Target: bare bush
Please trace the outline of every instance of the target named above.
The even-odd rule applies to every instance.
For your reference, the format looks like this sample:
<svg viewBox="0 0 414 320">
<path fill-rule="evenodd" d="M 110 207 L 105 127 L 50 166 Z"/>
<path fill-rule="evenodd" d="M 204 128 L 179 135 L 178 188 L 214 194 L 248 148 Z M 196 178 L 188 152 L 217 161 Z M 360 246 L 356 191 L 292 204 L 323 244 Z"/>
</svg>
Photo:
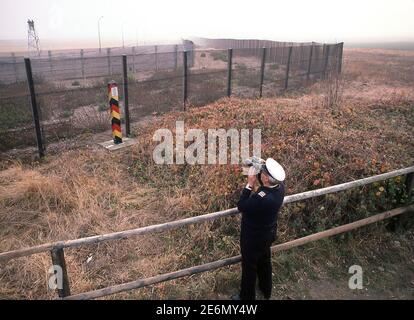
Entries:
<svg viewBox="0 0 414 320">
<path fill-rule="evenodd" d="M 341 106 L 342 99 L 343 93 L 343 82 L 340 74 L 334 71 L 327 73 L 325 80 L 322 84 L 323 94 L 324 97 L 323 102 L 323 106 L 328 109 L 332 110 L 334 112 L 339 110 Z"/>
<path fill-rule="evenodd" d="M 97 109 L 100 107 L 90 106 L 81 107 L 76 110 L 72 118 L 72 120 L 75 125 L 75 127 L 91 129 L 89 130 L 93 131 L 99 131 L 106 130 L 110 128 L 110 117 L 109 112 L 101 112 Z"/>
</svg>

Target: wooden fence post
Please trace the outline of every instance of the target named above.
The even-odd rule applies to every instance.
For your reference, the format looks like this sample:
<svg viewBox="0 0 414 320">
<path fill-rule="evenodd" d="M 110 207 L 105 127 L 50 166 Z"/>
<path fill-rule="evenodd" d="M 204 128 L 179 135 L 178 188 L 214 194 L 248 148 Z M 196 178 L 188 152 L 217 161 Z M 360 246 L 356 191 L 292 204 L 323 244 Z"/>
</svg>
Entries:
<svg viewBox="0 0 414 320">
<path fill-rule="evenodd" d="M 232 63 L 233 49 L 231 48 L 229 49 L 228 50 L 228 68 L 227 85 L 227 96 L 230 97 L 231 95 L 231 91 L 232 73 Z"/>
<path fill-rule="evenodd" d="M 184 111 L 186 110 L 187 96 L 187 87 L 188 83 L 187 74 L 187 51 L 183 51 L 183 105 Z"/>
<path fill-rule="evenodd" d="M 34 86 L 33 77 L 32 73 L 31 62 L 29 58 L 25 58 L 24 61 L 25 61 L 25 65 L 28 85 L 30 94 L 32 111 L 35 128 L 36 138 L 38 149 L 39 157 L 43 157 L 44 155 L 44 149 L 42 136 L 40 123 L 39 116 L 38 106 L 37 104 L 35 91 Z"/>
<path fill-rule="evenodd" d="M 395 217 L 391 223 L 392 229 L 395 231 L 401 230 L 405 230 L 408 228 L 412 227 L 414 221 L 411 216 L 406 215 L 403 215 Z M 414 182 L 414 174 L 413 172 L 406 174 L 404 183 L 405 185 L 405 190 L 408 200 L 409 201 L 410 201 L 413 194 Z"/>
<path fill-rule="evenodd" d="M 264 46 L 262 49 L 261 65 L 260 82 L 259 93 L 259 97 L 262 98 L 263 87 L 264 79 L 265 65 L 266 53 L 266 49 Z"/>
<path fill-rule="evenodd" d="M 414 186 L 414 173 L 410 173 L 406 175 L 405 183 L 406 189 L 406 191 L 409 198 L 412 195 Z"/>
<path fill-rule="evenodd" d="M 290 46 L 289 49 L 288 54 L 288 58 L 286 68 L 285 85 L 284 89 L 287 90 L 288 88 L 289 74 L 291 61 L 292 49 L 294 47 Z"/>
<path fill-rule="evenodd" d="M 62 274 L 59 276 L 62 276 L 62 287 L 58 287 L 57 289 L 59 297 L 62 298 L 69 296 L 70 296 L 70 289 L 68 277 L 65 260 L 64 256 L 64 252 L 62 248 L 58 249 L 55 249 L 51 250 L 51 254 L 52 262 L 54 266 L 58 266 L 61 268 Z M 59 281 L 58 279 L 58 283 L 59 285 Z"/>
<path fill-rule="evenodd" d="M 312 65 L 313 51 L 314 45 L 312 44 L 310 48 L 310 52 L 307 71 L 306 81 L 309 82 L 311 70 Z"/>
<path fill-rule="evenodd" d="M 130 122 L 129 105 L 128 84 L 128 73 L 127 60 L 127 56 L 125 53 L 122 57 L 123 71 L 123 81 L 124 101 L 124 112 L 125 116 L 126 134 L 127 137 L 130 136 Z"/>
</svg>

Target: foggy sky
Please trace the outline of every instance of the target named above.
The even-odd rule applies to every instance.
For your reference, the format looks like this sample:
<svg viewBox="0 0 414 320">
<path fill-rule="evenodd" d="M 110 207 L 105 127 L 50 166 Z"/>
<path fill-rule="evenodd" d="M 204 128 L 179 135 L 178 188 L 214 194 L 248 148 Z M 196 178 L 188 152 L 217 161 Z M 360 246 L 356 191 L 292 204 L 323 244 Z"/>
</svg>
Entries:
<svg viewBox="0 0 414 320">
<path fill-rule="evenodd" d="M 105 42 L 116 41 L 122 44 L 122 28 L 124 29 L 125 45 L 131 45 L 146 39 L 178 39 L 189 36 L 199 36 L 219 38 L 254 38 L 296 41 L 324 41 L 328 42 L 341 41 L 368 42 L 383 41 L 414 41 L 414 0 L 349 0 L 345 1 L 327 0 L 294 0 L 274 1 L 257 0 L 253 1 L 197 0 L 148 0 L 144 1 L 122 0 L 113 1 L 108 0 L 1 0 L 2 16 L 0 20 L 0 40 L 13 39 L 25 39 L 27 35 L 27 18 L 34 19 L 40 39 L 72 39 L 96 41 L 98 37 L 97 21 L 100 16 L 105 16 L 101 21 L 101 32 L 103 47 Z"/>
</svg>

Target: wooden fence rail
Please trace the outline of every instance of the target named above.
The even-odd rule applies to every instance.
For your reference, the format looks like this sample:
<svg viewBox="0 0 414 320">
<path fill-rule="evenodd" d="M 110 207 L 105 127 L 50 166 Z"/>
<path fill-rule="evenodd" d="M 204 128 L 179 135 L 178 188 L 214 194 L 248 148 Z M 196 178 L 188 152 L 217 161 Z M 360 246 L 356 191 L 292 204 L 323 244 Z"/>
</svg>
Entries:
<svg viewBox="0 0 414 320">
<path fill-rule="evenodd" d="M 188 268 L 173 272 L 155 276 L 126 283 L 96 290 L 65 297 L 64 300 L 83 300 L 92 299 L 140 288 L 158 283 L 180 278 L 208 271 L 235 264 L 241 262 L 241 255 L 219 260 L 201 265 Z M 395 209 L 344 225 L 330 229 L 284 243 L 276 245 L 271 247 L 272 252 L 278 252 L 283 251 L 312 242 L 352 230 L 389 218 L 405 213 L 414 212 L 414 205 Z"/>
<path fill-rule="evenodd" d="M 150 226 L 123 231 L 71 240 L 54 242 L 17 250 L 0 253 L 0 262 L 20 257 L 27 256 L 38 253 L 50 251 L 52 256 L 52 260 L 54 264 L 58 264 L 62 269 L 64 274 L 63 281 L 64 288 L 57 291 L 60 297 L 71 299 L 89 299 L 134 289 L 160 282 L 178 278 L 193 274 L 215 269 L 227 265 L 234 264 L 240 261 L 240 256 L 233 257 L 178 271 L 145 279 L 139 280 L 94 291 L 70 296 L 69 282 L 66 269 L 63 250 L 64 248 L 75 247 L 90 244 L 94 244 L 105 241 L 124 239 L 133 236 L 165 231 L 178 228 L 186 225 L 213 220 L 223 217 L 233 215 L 240 212 L 235 208 L 230 209 L 198 216 Z M 409 195 L 413 189 L 414 166 L 378 175 L 332 186 L 315 190 L 308 191 L 284 197 L 284 204 L 303 200 L 331 193 L 338 192 L 403 175 L 406 175 L 406 184 Z M 272 247 L 272 251 L 279 251 L 287 249 L 347 231 L 397 215 L 414 210 L 414 205 L 396 209 L 342 226 L 328 230 L 289 242 Z"/>
<path fill-rule="evenodd" d="M 127 238 L 134 236 L 165 231 L 178 228 L 186 225 L 204 222 L 240 213 L 237 208 L 233 208 L 225 210 L 193 217 L 173 221 L 129 230 L 87 237 L 71 240 L 59 241 L 11 251 L 0 253 L 0 262 L 16 258 L 57 249 L 82 246 L 83 245 L 94 244 L 106 241 L 118 240 Z M 286 196 L 283 203 L 285 204 L 303 200 L 319 196 L 346 190 L 357 187 L 403 175 L 406 175 L 414 172 L 414 166 L 405 168 L 374 176 L 319 189 L 304 192 L 292 195 Z"/>
</svg>

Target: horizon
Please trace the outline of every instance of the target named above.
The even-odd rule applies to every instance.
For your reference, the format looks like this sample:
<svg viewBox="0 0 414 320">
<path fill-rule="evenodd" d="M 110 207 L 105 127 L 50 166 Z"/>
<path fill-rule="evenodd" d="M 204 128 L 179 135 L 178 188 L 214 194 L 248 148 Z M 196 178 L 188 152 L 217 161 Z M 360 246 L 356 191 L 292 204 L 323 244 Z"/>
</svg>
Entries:
<svg viewBox="0 0 414 320">
<path fill-rule="evenodd" d="M 94 40 L 82 39 L 43 39 L 40 44 L 41 51 L 46 51 L 48 50 L 57 51 L 85 49 L 97 49 L 98 47 Z M 366 48 L 392 50 L 414 50 L 414 41 L 385 41 L 381 42 L 377 41 L 354 42 L 350 41 L 351 42 L 344 42 L 344 48 Z M 27 51 L 27 39 L 8 39 L 6 40 L 0 39 L 0 53 L 7 53 L 12 52 L 21 53 Z M 181 43 L 181 39 L 166 39 L 157 41 L 157 39 L 143 41 L 142 39 L 139 43 L 125 43 L 125 47 L 128 48 L 135 46 L 145 46 Z M 108 46 L 102 48 L 118 48 L 123 47 L 117 41 L 107 42 Z M 260 39 L 263 40 L 271 40 L 269 39 Z"/>
<path fill-rule="evenodd" d="M 288 3 L 276 1 L 258 0 L 253 5 L 245 1 L 226 1 L 213 0 L 206 4 L 196 4 L 187 0 L 175 1 L 156 0 L 146 3 L 137 3 L 131 0 L 121 0 L 115 4 L 107 0 L 101 1 L 93 0 L 85 2 L 77 0 L 67 1 L 40 0 L 35 2 L 24 0 L 3 0 L 3 10 L 7 13 L 0 22 L 0 39 L 3 43 L 7 41 L 26 41 L 27 33 L 27 19 L 33 19 L 41 43 L 74 41 L 91 44 L 94 48 L 98 46 L 98 19 L 101 33 L 102 46 L 129 46 L 146 43 L 175 42 L 181 38 L 196 37 L 244 39 L 263 39 L 279 41 L 306 42 L 312 41 L 330 43 L 344 42 L 349 44 L 360 43 L 414 43 L 414 20 L 410 18 L 414 8 L 414 0 L 380 1 L 369 0 L 362 2 L 351 0 L 345 3 L 316 0 L 311 3 L 304 0 L 293 0 Z"/>
</svg>

